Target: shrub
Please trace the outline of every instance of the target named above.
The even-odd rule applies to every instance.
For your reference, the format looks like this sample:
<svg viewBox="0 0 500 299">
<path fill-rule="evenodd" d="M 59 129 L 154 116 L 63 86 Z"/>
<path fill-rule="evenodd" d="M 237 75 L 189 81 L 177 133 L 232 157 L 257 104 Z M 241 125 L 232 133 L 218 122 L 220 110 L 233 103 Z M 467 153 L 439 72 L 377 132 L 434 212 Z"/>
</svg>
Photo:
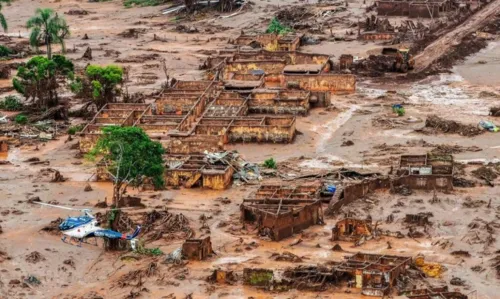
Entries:
<svg viewBox="0 0 500 299">
<path fill-rule="evenodd" d="M 4 100 L 0 102 L 0 109 L 4 110 L 13 111 L 18 111 L 22 110 L 23 106 L 23 105 L 18 97 L 12 95 L 5 97 L 5 99 Z"/>
<path fill-rule="evenodd" d="M 68 130 L 68 134 L 70 135 L 74 135 L 78 132 L 79 132 L 83 129 L 83 125 L 78 125 L 74 126 L 71 126 Z"/>
<path fill-rule="evenodd" d="M 285 26 L 280 23 L 276 17 L 272 19 L 266 31 L 266 33 L 275 33 L 281 35 L 282 35 L 289 33 L 294 31 L 289 27 Z"/>
<path fill-rule="evenodd" d="M 405 115 L 405 111 L 404 107 L 399 107 L 401 108 L 396 108 L 394 112 L 399 116 L 403 116 Z"/>
<path fill-rule="evenodd" d="M 270 158 L 266 160 L 265 159 L 263 166 L 267 168 L 273 169 L 277 169 L 277 162 L 273 159 L 275 158 Z"/>
<path fill-rule="evenodd" d="M 25 124 L 29 121 L 28 120 L 27 116 L 23 115 L 24 114 L 20 114 L 15 117 L 15 122 L 18 124 Z"/>
<path fill-rule="evenodd" d="M 7 47 L 3 45 L 0 45 L 0 57 L 7 57 L 8 55 L 13 53 L 12 50 Z"/>
</svg>

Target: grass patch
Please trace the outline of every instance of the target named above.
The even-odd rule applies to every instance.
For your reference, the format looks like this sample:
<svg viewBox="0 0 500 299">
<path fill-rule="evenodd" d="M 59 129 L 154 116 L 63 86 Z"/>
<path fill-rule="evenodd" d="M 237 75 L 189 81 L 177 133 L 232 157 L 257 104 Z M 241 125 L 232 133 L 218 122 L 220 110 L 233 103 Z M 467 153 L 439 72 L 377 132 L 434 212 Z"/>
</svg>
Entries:
<svg viewBox="0 0 500 299">
<path fill-rule="evenodd" d="M 281 35 L 285 35 L 285 34 L 293 32 L 293 30 L 289 27 L 285 26 L 280 23 L 276 17 L 272 19 L 266 31 L 266 33 L 273 33 Z"/>
<path fill-rule="evenodd" d="M 18 124 L 26 124 L 28 121 L 28 117 L 22 114 L 20 114 L 15 117 L 15 122 Z"/>
<path fill-rule="evenodd" d="M 70 135 L 74 135 L 78 132 L 82 131 L 83 127 L 83 125 L 75 125 L 77 126 L 72 126 L 68 129 L 67 133 Z"/>
<path fill-rule="evenodd" d="M 10 111 L 19 111 L 23 109 L 23 105 L 18 97 L 12 95 L 5 97 L 5 99 L 4 100 L 0 102 L 0 109 Z"/>
<path fill-rule="evenodd" d="M 277 162 L 273 159 L 275 158 L 270 158 L 266 160 L 265 160 L 263 164 L 264 167 L 271 169 L 277 169 Z"/>
<path fill-rule="evenodd" d="M 165 0 L 125 0 L 124 2 L 124 6 L 127 8 L 137 7 L 156 6 L 164 4 L 168 1 Z"/>
<path fill-rule="evenodd" d="M 4 45 L 0 45 L 0 57 L 6 57 L 11 54 L 13 53 L 12 50 L 5 46 Z"/>
</svg>

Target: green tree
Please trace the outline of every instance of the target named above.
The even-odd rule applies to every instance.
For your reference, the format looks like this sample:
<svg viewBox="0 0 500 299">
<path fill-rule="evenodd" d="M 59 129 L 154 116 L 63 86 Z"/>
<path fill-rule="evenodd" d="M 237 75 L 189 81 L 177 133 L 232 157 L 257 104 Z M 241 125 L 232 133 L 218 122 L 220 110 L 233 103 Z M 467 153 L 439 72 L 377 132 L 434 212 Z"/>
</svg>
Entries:
<svg viewBox="0 0 500 299">
<path fill-rule="evenodd" d="M 50 60 L 52 57 L 52 43 L 60 43 L 64 54 L 65 50 L 65 46 L 64 39 L 70 35 L 69 27 L 66 23 L 66 21 L 51 9 L 47 8 L 38 8 L 35 15 L 28 20 L 26 28 L 31 29 L 30 38 L 29 38 L 31 46 L 38 48 L 39 43 L 43 41 L 46 45 L 47 49 L 47 56 Z"/>
<path fill-rule="evenodd" d="M 111 103 L 116 102 L 117 98 L 120 94 L 121 90 L 120 86 L 123 81 L 123 70 L 120 66 L 111 65 L 103 67 L 95 65 L 90 65 L 85 69 L 85 78 L 77 78 L 71 85 L 72 91 L 85 98 L 92 98 L 99 109 L 107 103 Z"/>
<path fill-rule="evenodd" d="M 160 188 L 164 186 L 164 163 L 163 159 L 164 149 L 160 143 L 152 141 L 146 133 L 141 128 L 135 127 L 125 127 L 112 126 L 103 128 L 103 134 L 98 141 L 96 145 L 88 154 L 88 158 L 93 159 L 98 156 L 102 157 L 102 160 L 105 164 L 108 172 L 112 178 L 113 182 L 113 205 L 117 207 L 122 196 L 129 185 L 136 187 L 142 185 L 145 181 L 151 179 L 156 188 Z"/>
<path fill-rule="evenodd" d="M 2 3 L 10 3 L 10 0 L 0 0 L 0 24 L 4 31 L 6 31 L 8 30 L 8 26 L 4 15 L 1 13 L 2 7 Z"/>
<path fill-rule="evenodd" d="M 53 59 L 51 60 L 42 56 L 36 56 L 30 59 L 25 65 L 18 68 L 17 76 L 13 80 L 13 84 L 15 89 L 26 97 L 28 101 L 32 101 L 38 109 L 45 109 L 58 105 L 58 100 L 57 89 L 61 82 L 66 82 L 66 79 L 72 79 L 74 66 L 72 62 L 68 60 L 63 56 L 59 55 L 54 55 Z"/>
</svg>

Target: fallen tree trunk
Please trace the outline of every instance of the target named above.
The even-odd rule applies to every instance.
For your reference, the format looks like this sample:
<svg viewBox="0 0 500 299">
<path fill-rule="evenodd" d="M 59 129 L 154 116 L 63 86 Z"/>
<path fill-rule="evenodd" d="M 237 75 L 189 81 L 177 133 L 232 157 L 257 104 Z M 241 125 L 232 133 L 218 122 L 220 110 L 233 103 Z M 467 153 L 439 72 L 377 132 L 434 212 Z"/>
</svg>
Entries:
<svg viewBox="0 0 500 299">
<path fill-rule="evenodd" d="M 40 115 L 30 117 L 29 121 L 32 122 L 36 122 L 48 119 L 67 119 L 67 111 L 66 107 L 62 105 L 60 105 L 50 108 Z"/>
</svg>

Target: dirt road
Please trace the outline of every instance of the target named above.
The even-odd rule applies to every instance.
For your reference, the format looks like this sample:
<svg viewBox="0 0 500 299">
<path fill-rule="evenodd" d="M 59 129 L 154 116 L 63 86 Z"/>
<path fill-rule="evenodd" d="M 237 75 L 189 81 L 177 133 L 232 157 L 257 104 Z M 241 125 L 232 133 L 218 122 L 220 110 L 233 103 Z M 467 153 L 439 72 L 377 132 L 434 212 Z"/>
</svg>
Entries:
<svg viewBox="0 0 500 299">
<path fill-rule="evenodd" d="M 494 0 L 483 9 L 469 18 L 465 22 L 432 43 L 428 46 L 418 55 L 415 58 L 416 65 L 415 72 L 420 72 L 426 69 L 434 62 L 442 56 L 447 54 L 452 46 L 459 44 L 462 39 L 467 35 L 477 30 L 483 26 L 500 11 L 500 0 Z"/>
</svg>

